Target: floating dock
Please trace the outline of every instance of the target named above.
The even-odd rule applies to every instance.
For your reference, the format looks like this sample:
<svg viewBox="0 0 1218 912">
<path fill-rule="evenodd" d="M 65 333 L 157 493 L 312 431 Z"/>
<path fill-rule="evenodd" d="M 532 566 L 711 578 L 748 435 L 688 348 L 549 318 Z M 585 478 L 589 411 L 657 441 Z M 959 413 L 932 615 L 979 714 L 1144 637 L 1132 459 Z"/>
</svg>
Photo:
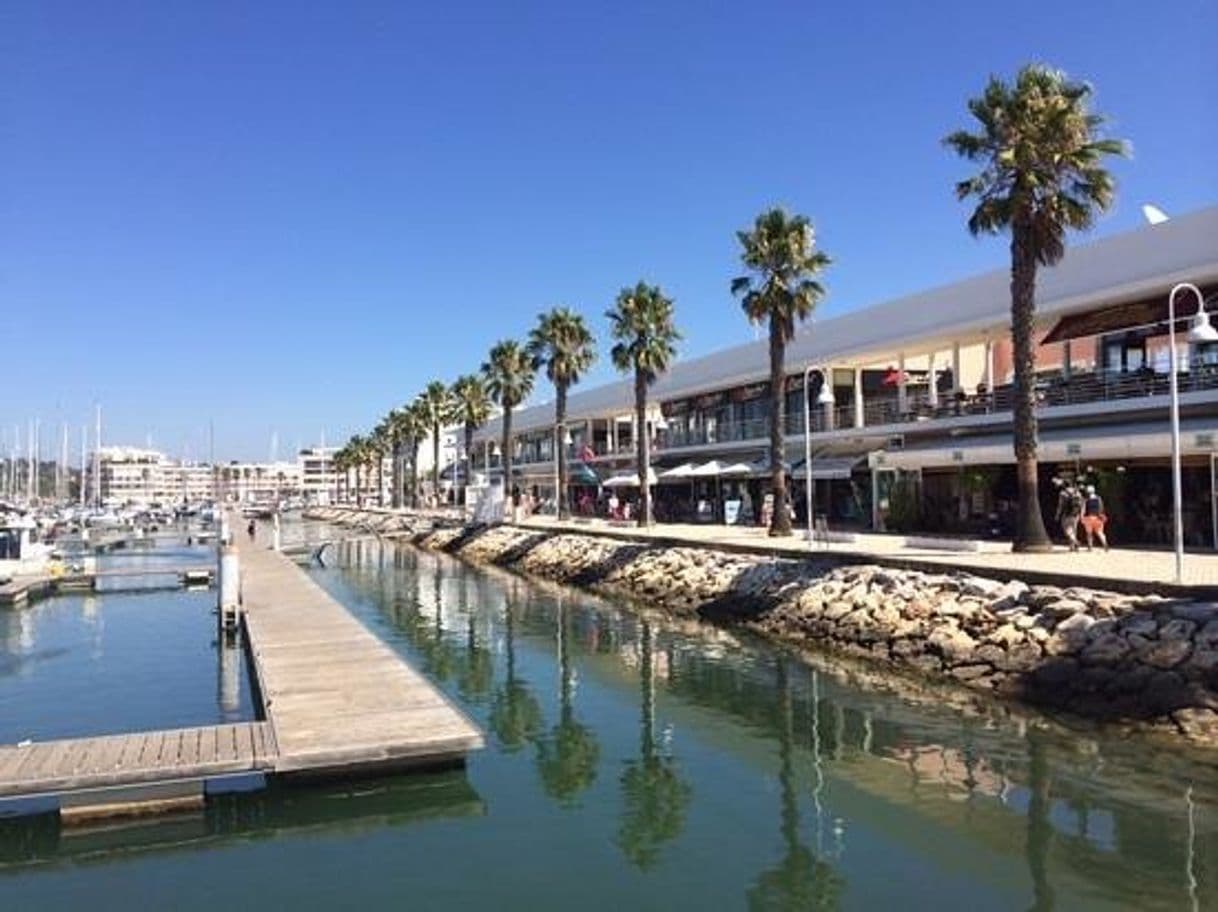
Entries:
<svg viewBox="0 0 1218 912">
<path fill-rule="evenodd" d="M 0 816 L 58 810 L 65 819 L 154 813 L 198 805 L 206 794 L 254 777 L 273 776 L 341 778 L 459 762 L 485 744 L 480 730 L 436 689 L 285 556 L 249 542 L 240 543 L 243 626 L 261 709 L 261 719 L 255 722 L 0 746 Z"/>
</svg>

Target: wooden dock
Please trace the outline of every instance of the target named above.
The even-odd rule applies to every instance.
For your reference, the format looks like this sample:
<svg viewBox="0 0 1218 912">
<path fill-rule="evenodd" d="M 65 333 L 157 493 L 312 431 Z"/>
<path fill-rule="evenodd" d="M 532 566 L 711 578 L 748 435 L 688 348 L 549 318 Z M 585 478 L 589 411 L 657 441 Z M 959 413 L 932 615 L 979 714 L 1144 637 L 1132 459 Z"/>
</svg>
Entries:
<svg viewBox="0 0 1218 912">
<path fill-rule="evenodd" d="M 244 621 L 266 717 L 272 725 L 279 751 L 275 764 L 276 772 L 333 772 L 354 767 L 399 767 L 456 760 L 484 745 L 481 732 L 428 681 L 341 606 L 299 567 L 282 555 L 244 541 L 240 545 L 243 581 Z"/>
<path fill-rule="evenodd" d="M 480 731 L 440 692 L 283 555 L 246 541 L 240 547 L 244 631 L 261 703 L 261 720 L 244 723 L 0 746 L 0 815 L 58 809 L 66 818 L 148 813 L 201 803 L 205 794 L 227 778 L 254 775 L 341 777 L 452 763 L 485 745 Z"/>
</svg>

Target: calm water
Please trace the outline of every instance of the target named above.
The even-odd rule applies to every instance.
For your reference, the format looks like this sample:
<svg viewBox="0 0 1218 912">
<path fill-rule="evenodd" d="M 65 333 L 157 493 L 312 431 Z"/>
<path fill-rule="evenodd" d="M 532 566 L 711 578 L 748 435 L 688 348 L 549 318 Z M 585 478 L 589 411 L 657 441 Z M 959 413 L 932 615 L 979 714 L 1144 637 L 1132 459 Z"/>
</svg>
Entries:
<svg viewBox="0 0 1218 912">
<path fill-rule="evenodd" d="M 0 608 L 0 743 L 210 724 L 255 717 L 241 651 L 219 651 L 215 642 L 214 591 L 116 591 L 124 587 L 164 585 L 176 576 L 103 577 L 98 593 L 67 594 L 17 610 Z M 98 566 L 108 569 L 148 569 L 214 562 L 214 551 L 169 543 L 158 548 L 104 557 Z"/>
<path fill-rule="evenodd" d="M 959 713 L 847 686 L 837 677 L 763 644 L 626 610 L 585 596 L 472 569 L 449 559 L 369 542 L 344 547 L 318 580 L 448 692 L 487 731 L 488 745 L 461 771 L 317 789 L 278 789 L 213 801 L 204 815 L 171 823 L 73 833 L 46 819 L 0 827 L 0 909 L 171 907 L 175 908 L 814 909 L 960 909 L 1218 908 L 1218 768 L 1134 743 L 1046 733 L 997 715 Z"/>
</svg>

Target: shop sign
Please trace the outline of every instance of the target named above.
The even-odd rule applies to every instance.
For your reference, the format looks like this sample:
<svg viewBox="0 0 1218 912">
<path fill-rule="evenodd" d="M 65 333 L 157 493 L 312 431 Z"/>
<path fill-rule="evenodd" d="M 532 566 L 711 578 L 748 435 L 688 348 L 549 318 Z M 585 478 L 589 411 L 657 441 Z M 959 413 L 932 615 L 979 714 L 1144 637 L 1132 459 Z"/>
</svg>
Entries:
<svg viewBox="0 0 1218 912">
<path fill-rule="evenodd" d="M 1066 453 L 1070 456 L 1077 456 L 1081 455 L 1081 444 L 1077 443 L 1069 443 L 1066 447 Z"/>
<path fill-rule="evenodd" d="M 699 409 L 706 409 L 715 407 L 721 404 L 725 401 L 726 397 L 724 392 L 721 391 L 701 396 L 694 400 L 695 406 Z"/>
<path fill-rule="evenodd" d="M 1195 438 L 1195 445 L 1200 448 L 1213 448 L 1214 442 L 1213 434 L 1207 433 L 1202 434 L 1197 434 Z"/>
</svg>

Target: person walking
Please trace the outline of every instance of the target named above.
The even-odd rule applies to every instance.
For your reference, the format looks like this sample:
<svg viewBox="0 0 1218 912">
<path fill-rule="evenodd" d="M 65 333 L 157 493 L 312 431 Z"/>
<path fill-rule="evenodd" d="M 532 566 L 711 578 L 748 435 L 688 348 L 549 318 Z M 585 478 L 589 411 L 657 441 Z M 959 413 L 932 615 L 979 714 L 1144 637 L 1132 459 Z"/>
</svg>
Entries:
<svg viewBox="0 0 1218 912">
<path fill-rule="evenodd" d="M 1084 506 L 1084 501 L 1077 485 L 1073 480 L 1063 485 L 1059 494 L 1056 515 L 1066 539 L 1070 551 L 1077 552 L 1079 547 L 1077 532 Z"/>
<path fill-rule="evenodd" d="M 1087 550 L 1092 550 L 1094 537 L 1098 539 L 1104 550 L 1108 552 L 1108 544 L 1105 531 L 1107 520 L 1103 499 L 1096 491 L 1095 487 L 1089 485 L 1086 489 L 1086 494 L 1081 522 L 1086 536 Z"/>
</svg>

